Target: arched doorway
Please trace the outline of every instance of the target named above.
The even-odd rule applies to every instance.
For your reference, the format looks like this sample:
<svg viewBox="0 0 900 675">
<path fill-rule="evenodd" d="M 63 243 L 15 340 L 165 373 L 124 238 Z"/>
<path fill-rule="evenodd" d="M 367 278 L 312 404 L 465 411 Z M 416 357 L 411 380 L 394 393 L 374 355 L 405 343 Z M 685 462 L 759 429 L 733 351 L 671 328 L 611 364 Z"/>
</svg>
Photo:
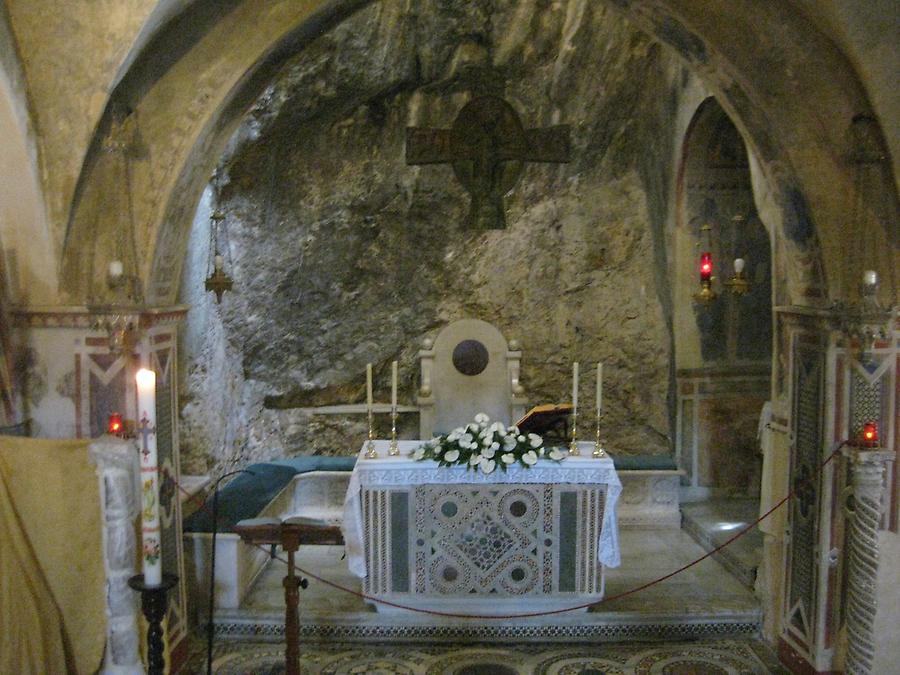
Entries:
<svg viewBox="0 0 900 675">
<path fill-rule="evenodd" d="M 677 385 L 677 418 L 676 455 L 684 472 L 684 526 L 702 543 L 712 549 L 731 536 L 736 529 L 755 520 L 758 511 L 762 461 L 760 438 L 761 411 L 770 397 L 773 322 L 771 244 L 768 231 L 759 218 L 755 204 L 748 151 L 737 129 L 715 99 L 709 98 L 698 107 L 685 134 L 678 179 L 676 241 L 675 353 Z M 747 536 L 725 551 L 720 558 L 750 586 L 754 583 L 763 541 L 758 533 Z M 713 272 L 712 299 L 700 297 L 700 253 L 711 253 Z M 741 277 L 749 286 L 734 283 L 742 262 Z"/>
</svg>

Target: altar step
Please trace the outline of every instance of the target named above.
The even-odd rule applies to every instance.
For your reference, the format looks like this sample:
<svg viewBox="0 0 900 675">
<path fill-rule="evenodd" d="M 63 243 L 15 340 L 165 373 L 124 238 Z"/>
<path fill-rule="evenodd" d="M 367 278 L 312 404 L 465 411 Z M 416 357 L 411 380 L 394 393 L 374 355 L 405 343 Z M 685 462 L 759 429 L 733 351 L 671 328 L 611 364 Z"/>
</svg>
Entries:
<svg viewBox="0 0 900 675">
<path fill-rule="evenodd" d="M 519 641 L 523 638 L 552 642 L 591 641 L 679 640 L 706 637 L 756 636 L 761 629 L 761 612 L 756 597 L 717 562 L 709 558 L 678 575 L 642 591 L 598 604 L 592 611 L 513 620 L 481 619 L 455 619 L 411 613 L 379 614 L 360 598 L 331 588 L 313 580 L 300 595 L 300 622 L 302 639 L 358 641 L 367 642 L 389 639 L 403 641 Z M 606 595 L 611 598 L 664 576 L 702 556 L 705 551 L 682 530 L 672 528 L 657 530 L 620 530 L 622 566 L 606 570 Z M 284 564 L 271 560 L 254 584 L 241 609 L 216 611 L 216 632 L 220 639 L 279 641 L 284 637 L 284 604 L 281 580 L 285 573 Z M 301 547 L 296 564 L 340 585 L 359 591 L 359 581 L 348 572 L 342 547 Z M 523 599 L 522 612 L 529 611 L 527 600 Z"/>
<path fill-rule="evenodd" d="M 707 552 L 714 550 L 758 518 L 759 500 L 744 498 L 723 498 L 682 504 L 682 528 Z M 756 527 L 712 556 L 717 560 L 748 588 L 753 589 L 762 555 L 763 543 L 763 535 Z"/>
<path fill-rule="evenodd" d="M 546 621 L 532 620 L 517 622 L 438 622 L 369 615 L 320 618 L 306 617 L 300 620 L 300 640 L 355 642 L 434 642 L 463 643 L 480 642 L 519 643 L 523 640 L 563 643 L 588 640 L 595 642 L 674 641 L 710 638 L 758 637 L 761 630 L 761 611 L 755 610 L 746 612 L 725 612 L 713 614 L 671 614 L 648 611 L 639 613 L 593 612 L 564 619 L 557 615 Z M 261 642 L 281 642 L 284 638 L 284 617 L 276 614 L 251 614 L 233 611 L 217 614 L 215 627 L 216 639 Z"/>
</svg>

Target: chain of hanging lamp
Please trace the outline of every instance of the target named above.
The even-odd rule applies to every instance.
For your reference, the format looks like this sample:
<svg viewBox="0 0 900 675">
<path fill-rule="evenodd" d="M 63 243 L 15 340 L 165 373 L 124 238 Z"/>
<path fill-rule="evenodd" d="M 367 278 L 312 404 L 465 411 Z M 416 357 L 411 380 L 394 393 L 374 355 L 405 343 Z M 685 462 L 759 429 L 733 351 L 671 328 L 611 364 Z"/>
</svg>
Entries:
<svg viewBox="0 0 900 675">
<path fill-rule="evenodd" d="M 231 269 L 230 249 L 225 216 L 220 207 L 221 199 L 221 172 L 217 169 L 213 175 L 212 185 L 213 189 L 213 207 L 210 217 L 207 274 L 205 281 L 205 290 L 215 294 L 217 303 L 221 303 L 222 297 L 224 293 L 233 289 L 233 278 L 227 273 L 226 266 Z"/>
</svg>

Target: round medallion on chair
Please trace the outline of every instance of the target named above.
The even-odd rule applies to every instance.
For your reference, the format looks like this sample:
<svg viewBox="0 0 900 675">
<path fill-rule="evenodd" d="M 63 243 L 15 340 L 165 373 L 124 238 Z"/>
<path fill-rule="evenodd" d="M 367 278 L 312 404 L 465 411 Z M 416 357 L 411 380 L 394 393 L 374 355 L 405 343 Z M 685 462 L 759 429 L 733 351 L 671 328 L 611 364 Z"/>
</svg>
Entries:
<svg viewBox="0 0 900 675">
<path fill-rule="evenodd" d="M 473 376 L 480 374 L 486 369 L 489 361 L 489 356 L 488 351 L 484 344 L 479 341 L 471 339 L 466 339 L 457 344 L 452 353 L 452 362 L 457 371 L 464 375 Z"/>
</svg>

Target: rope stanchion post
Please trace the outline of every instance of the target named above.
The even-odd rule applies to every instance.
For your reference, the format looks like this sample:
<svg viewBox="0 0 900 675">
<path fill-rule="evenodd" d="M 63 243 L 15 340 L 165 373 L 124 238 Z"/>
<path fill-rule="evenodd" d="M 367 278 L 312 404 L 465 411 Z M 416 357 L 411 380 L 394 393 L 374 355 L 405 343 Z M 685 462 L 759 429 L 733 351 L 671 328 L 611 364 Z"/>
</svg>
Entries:
<svg viewBox="0 0 900 675">
<path fill-rule="evenodd" d="M 816 471 L 801 481 L 768 511 L 717 547 L 691 562 L 663 576 L 623 592 L 594 601 L 560 609 L 521 613 L 497 615 L 470 614 L 424 609 L 377 598 L 330 581 L 293 563 L 293 561 L 276 555 L 272 557 L 292 567 L 298 573 L 325 585 L 370 602 L 422 614 L 449 618 L 479 620 L 499 620 L 522 619 L 556 615 L 585 609 L 627 597 L 663 582 L 695 566 L 714 555 L 750 531 L 795 496 L 798 490 L 817 477 L 822 470 L 837 457 L 848 443 L 844 441 L 835 445 Z M 268 554 L 269 550 L 257 542 L 256 546 Z"/>
<path fill-rule="evenodd" d="M 231 476 L 241 473 L 247 473 L 251 475 L 255 475 L 252 471 L 244 470 L 237 470 L 222 475 L 214 482 L 212 505 L 212 531 L 208 610 L 207 635 L 207 674 L 212 675 L 212 655 L 214 636 L 215 577 L 216 546 L 218 523 L 218 487 L 222 480 Z"/>
</svg>

